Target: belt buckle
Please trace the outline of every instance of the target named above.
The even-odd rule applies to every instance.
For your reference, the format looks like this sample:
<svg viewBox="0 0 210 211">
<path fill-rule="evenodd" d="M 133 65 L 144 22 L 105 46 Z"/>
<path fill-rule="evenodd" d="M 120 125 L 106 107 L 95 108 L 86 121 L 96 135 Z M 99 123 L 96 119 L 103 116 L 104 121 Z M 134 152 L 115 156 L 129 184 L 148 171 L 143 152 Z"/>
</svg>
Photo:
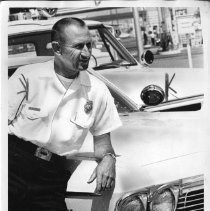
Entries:
<svg viewBox="0 0 210 211">
<path fill-rule="evenodd" d="M 35 156 L 47 161 L 51 161 L 50 160 L 52 156 L 52 153 L 46 149 L 41 147 L 37 147 L 35 154 Z"/>
</svg>

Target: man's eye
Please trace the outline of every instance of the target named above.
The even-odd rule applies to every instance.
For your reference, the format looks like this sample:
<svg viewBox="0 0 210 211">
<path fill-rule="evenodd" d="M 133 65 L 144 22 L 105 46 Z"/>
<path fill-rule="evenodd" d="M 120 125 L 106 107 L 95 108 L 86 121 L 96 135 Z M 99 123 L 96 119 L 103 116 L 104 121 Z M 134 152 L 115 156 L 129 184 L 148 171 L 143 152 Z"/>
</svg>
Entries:
<svg viewBox="0 0 210 211">
<path fill-rule="evenodd" d="M 82 44 L 78 44 L 73 47 L 80 50 L 82 50 L 84 48 L 84 44 L 80 43 Z"/>
<path fill-rule="evenodd" d="M 92 43 L 90 42 L 89 41 L 86 45 L 89 50 L 92 46 Z"/>
<path fill-rule="evenodd" d="M 84 44 L 86 43 L 79 43 L 75 45 L 74 46 L 75 49 L 82 50 L 86 44 L 86 46 L 89 50 L 90 48 L 91 50 L 92 44 L 91 42 L 87 42 L 89 43 Z"/>
</svg>

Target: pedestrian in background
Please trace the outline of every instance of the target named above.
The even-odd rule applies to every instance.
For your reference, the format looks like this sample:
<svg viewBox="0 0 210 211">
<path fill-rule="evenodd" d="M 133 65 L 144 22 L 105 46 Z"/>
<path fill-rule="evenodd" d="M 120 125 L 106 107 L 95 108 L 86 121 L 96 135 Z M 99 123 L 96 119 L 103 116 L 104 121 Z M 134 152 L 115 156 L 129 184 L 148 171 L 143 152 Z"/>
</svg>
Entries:
<svg viewBox="0 0 210 211">
<path fill-rule="evenodd" d="M 144 31 L 143 35 L 144 41 L 144 45 L 147 45 L 148 39 L 146 32 Z"/>
<path fill-rule="evenodd" d="M 155 43 L 155 40 L 156 36 L 154 32 L 152 31 L 150 35 L 152 44 L 154 47 Z"/>
</svg>

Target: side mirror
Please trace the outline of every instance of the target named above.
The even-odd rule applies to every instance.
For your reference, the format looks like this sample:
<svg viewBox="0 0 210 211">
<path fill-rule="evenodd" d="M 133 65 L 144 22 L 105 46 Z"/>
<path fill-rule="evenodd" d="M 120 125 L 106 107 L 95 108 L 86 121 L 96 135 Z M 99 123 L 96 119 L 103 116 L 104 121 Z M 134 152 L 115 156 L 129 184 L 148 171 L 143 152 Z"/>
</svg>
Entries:
<svg viewBox="0 0 210 211">
<path fill-rule="evenodd" d="M 142 91 L 140 95 L 141 98 L 144 103 L 149 106 L 154 106 L 160 104 L 162 101 L 163 103 L 164 97 L 165 99 L 165 94 L 162 88 L 156 85 L 149 85 L 145 87 Z"/>
<path fill-rule="evenodd" d="M 154 56 L 152 52 L 149 50 L 145 50 L 147 51 L 143 52 L 142 56 L 141 54 L 141 59 L 144 64 L 152 64 L 154 60 Z"/>
</svg>

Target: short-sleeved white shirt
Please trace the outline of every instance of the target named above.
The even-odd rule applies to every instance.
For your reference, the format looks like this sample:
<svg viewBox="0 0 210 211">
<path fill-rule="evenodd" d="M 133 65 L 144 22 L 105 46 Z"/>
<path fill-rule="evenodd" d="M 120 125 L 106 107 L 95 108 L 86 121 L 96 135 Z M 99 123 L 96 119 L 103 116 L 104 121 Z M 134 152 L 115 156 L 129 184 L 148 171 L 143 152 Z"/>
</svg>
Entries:
<svg viewBox="0 0 210 211">
<path fill-rule="evenodd" d="M 9 126 L 9 133 L 31 142 L 39 146 L 44 147 L 52 152 L 62 156 L 67 155 L 71 155 L 77 152 L 81 147 L 89 130 L 94 137 L 111 131 L 122 125 L 112 97 L 106 85 L 94 76 L 85 71 L 81 71 L 78 77 L 73 81 L 68 89 L 64 87 L 56 75 L 53 60 L 49 62 L 34 64 L 21 67 L 9 78 L 9 86 L 8 119 L 13 121 Z M 90 110 L 85 109 L 86 105 L 93 103 Z"/>
</svg>

